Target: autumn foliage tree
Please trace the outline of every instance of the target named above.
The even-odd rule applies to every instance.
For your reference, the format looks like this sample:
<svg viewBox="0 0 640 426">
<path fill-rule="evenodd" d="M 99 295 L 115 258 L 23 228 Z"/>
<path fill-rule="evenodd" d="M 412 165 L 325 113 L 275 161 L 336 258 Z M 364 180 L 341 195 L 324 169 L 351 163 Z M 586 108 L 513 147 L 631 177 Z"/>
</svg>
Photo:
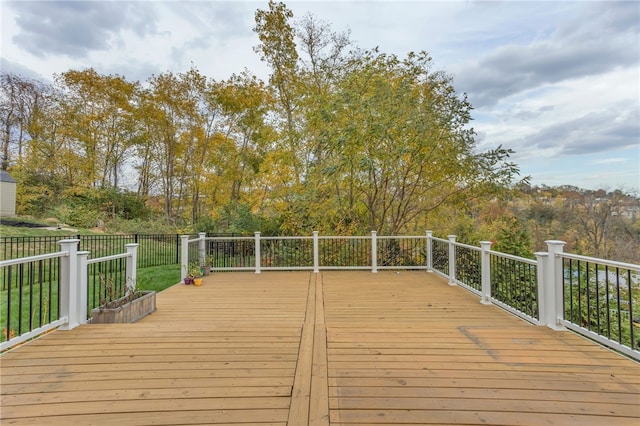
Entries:
<svg viewBox="0 0 640 426">
<path fill-rule="evenodd" d="M 61 116 L 59 107 L 60 93 L 54 86 L 16 75 L 3 73 L 1 77 L 0 106 L 2 125 L 2 170 L 9 170 L 21 184 L 21 190 L 18 194 L 17 211 L 29 214 L 39 214 L 58 199 L 62 191 L 69 185 L 67 164 L 60 159 L 64 148 L 59 133 Z"/>
<path fill-rule="evenodd" d="M 137 135 L 137 123 L 133 114 L 139 93 L 138 84 L 126 81 L 123 77 L 115 75 L 103 76 L 91 68 L 83 71 L 68 71 L 58 76 L 57 81 L 62 90 L 63 95 L 59 104 L 61 111 L 60 123 L 61 127 L 60 137 L 66 140 L 69 146 L 67 155 L 73 155 L 76 166 L 73 176 L 74 184 L 92 187 L 119 187 L 122 171 Z"/>
<path fill-rule="evenodd" d="M 476 152 L 473 129 L 469 128 L 471 106 L 465 96 L 458 95 L 453 87 L 451 78 L 442 72 L 431 70 L 431 58 L 425 53 L 410 53 L 403 59 L 374 50 L 343 52 L 349 41 L 345 35 L 339 36 L 307 16 L 298 32 L 299 44 L 294 39 L 296 33 L 289 24 L 292 14 L 284 4 L 270 1 L 269 10 L 256 12 L 256 31 L 262 43 L 257 49 L 272 69 L 271 81 L 282 103 L 280 122 L 288 124 L 279 134 L 284 147 L 290 147 L 294 174 L 291 185 L 303 184 L 287 205 L 286 226 L 298 232 L 310 227 L 364 231 L 374 229 L 386 234 L 405 232 L 419 221 L 426 224 L 429 214 L 445 203 L 460 203 L 470 197 L 483 197 L 512 184 L 518 174 L 518 168 L 507 160 L 511 151 L 502 148 L 487 152 Z M 305 49 L 299 53 L 294 50 L 298 44 Z"/>
<path fill-rule="evenodd" d="M 230 229 L 234 216 L 246 217 L 245 224 L 270 223 L 283 233 L 308 233 L 314 230 L 330 233 L 363 233 L 374 229 L 385 235 L 426 229 L 433 221 L 457 208 L 462 211 L 472 200 L 485 198 L 506 191 L 518 177 L 518 167 L 509 161 L 509 149 L 479 151 L 470 125 L 472 106 L 464 94 L 456 93 L 451 76 L 435 69 L 428 53 L 410 53 L 404 58 L 354 46 L 347 33 L 334 32 L 329 25 L 309 15 L 297 21 L 285 4 L 270 1 L 266 9 L 255 12 L 255 30 L 260 41 L 254 50 L 272 69 L 267 82 L 245 71 L 218 82 L 203 75 L 194 67 L 185 72 L 153 74 L 144 82 L 128 82 L 124 76 L 99 74 L 95 69 L 71 70 L 56 77 L 54 85 L 13 84 L 7 77 L 3 83 L 3 161 L 21 176 L 31 175 L 38 169 L 52 178 L 42 183 L 60 182 L 66 193 L 78 195 L 85 191 L 131 191 L 147 203 L 158 207 L 166 223 L 184 227 L 207 221 L 221 230 Z M 19 87 L 26 103 L 8 89 Z M 34 97 L 32 87 L 41 95 Z M 38 114 L 24 112 L 38 109 Z"/>
</svg>

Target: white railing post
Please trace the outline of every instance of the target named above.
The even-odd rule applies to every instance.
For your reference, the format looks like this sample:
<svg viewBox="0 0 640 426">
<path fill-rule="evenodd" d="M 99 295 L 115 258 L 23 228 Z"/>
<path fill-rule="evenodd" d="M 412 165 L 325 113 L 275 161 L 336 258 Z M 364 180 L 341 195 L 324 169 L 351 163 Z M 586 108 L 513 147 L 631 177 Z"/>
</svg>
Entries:
<svg viewBox="0 0 640 426">
<path fill-rule="evenodd" d="M 556 240 L 545 241 L 548 247 L 548 255 L 546 273 L 544 281 L 544 309 L 546 317 L 545 324 L 549 327 L 555 330 L 565 330 L 565 327 L 560 323 L 564 316 L 563 281 L 563 264 L 561 256 L 565 242 Z"/>
<path fill-rule="evenodd" d="M 481 241 L 481 287 L 482 292 L 481 303 L 484 304 L 491 304 L 491 256 L 490 252 L 492 243 L 489 241 Z"/>
<path fill-rule="evenodd" d="M 314 269 L 314 273 L 319 273 L 319 244 L 318 235 L 319 235 L 318 231 L 313 231 L 313 255 Z"/>
<path fill-rule="evenodd" d="M 125 245 L 127 253 L 126 264 L 126 272 L 127 286 L 127 290 L 131 292 L 135 291 L 136 287 L 137 273 L 137 252 L 139 244 L 135 243 L 130 243 Z"/>
<path fill-rule="evenodd" d="M 449 267 L 449 285 L 456 285 L 456 262 L 455 247 L 456 235 L 448 235 L 449 244 L 448 247 L 449 257 L 448 261 Z"/>
<path fill-rule="evenodd" d="M 428 273 L 433 271 L 433 265 L 432 244 L 432 231 L 426 231 L 426 265 Z"/>
<path fill-rule="evenodd" d="M 554 311 L 550 310 L 546 297 L 547 288 L 546 283 L 548 271 L 549 253 L 545 252 L 535 252 L 536 260 L 536 277 L 537 287 L 538 309 L 538 314 L 540 325 L 546 325 L 551 327 L 555 324 L 554 315 Z"/>
<path fill-rule="evenodd" d="M 206 243 L 206 232 L 202 232 L 198 234 L 199 236 L 199 266 L 203 266 L 205 265 Z"/>
<path fill-rule="evenodd" d="M 89 251 L 80 251 L 77 253 L 78 257 L 78 272 L 79 294 L 79 307 L 80 311 L 79 316 L 79 324 L 86 324 L 88 321 L 88 310 L 87 306 L 88 300 L 88 257 L 90 253 Z"/>
<path fill-rule="evenodd" d="M 260 232 L 256 231 L 254 235 L 255 237 L 255 273 L 260 275 L 261 271 L 261 260 L 260 239 Z"/>
<path fill-rule="evenodd" d="M 59 298 L 60 308 L 60 318 L 67 317 L 66 323 L 59 328 L 63 330 L 71 330 L 79 325 L 80 311 L 79 307 L 78 258 L 77 252 L 79 240 L 77 239 L 60 240 L 61 250 L 68 254 L 61 258 L 60 273 L 60 280 L 59 284 L 60 288 Z"/>
<path fill-rule="evenodd" d="M 184 282 L 184 280 L 187 276 L 189 271 L 189 235 L 181 235 L 181 281 Z"/>
<path fill-rule="evenodd" d="M 377 273 L 377 231 L 371 231 L 371 251 L 372 273 Z"/>
</svg>

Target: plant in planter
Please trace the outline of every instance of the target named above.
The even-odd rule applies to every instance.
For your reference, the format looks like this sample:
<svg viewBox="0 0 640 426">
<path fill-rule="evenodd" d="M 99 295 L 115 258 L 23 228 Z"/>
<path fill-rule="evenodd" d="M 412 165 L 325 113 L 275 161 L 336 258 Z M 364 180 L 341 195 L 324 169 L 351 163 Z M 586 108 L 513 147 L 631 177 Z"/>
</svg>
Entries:
<svg viewBox="0 0 640 426">
<path fill-rule="evenodd" d="M 209 255 L 204 257 L 204 263 L 202 267 L 201 268 L 204 276 L 210 275 L 209 274 L 213 265 L 214 260 L 214 256 Z"/>
<path fill-rule="evenodd" d="M 95 324 L 100 323 L 127 323 L 134 322 L 145 316 L 150 314 L 156 310 L 156 291 L 142 291 L 136 290 L 136 286 L 134 281 L 128 278 L 125 283 L 126 289 L 124 296 L 116 297 L 116 291 L 115 286 L 112 280 L 107 283 L 101 278 L 104 284 L 105 291 L 104 295 L 100 300 L 100 306 L 92 310 L 92 316 L 91 323 Z"/>
<path fill-rule="evenodd" d="M 190 263 L 188 270 L 187 275 L 184 280 L 184 283 L 188 285 L 189 284 L 201 285 L 202 281 L 202 270 L 200 266 L 196 263 Z"/>
<path fill-rule="evenodd" d="M 193 268 L 190 274 L 193 278 L 193 284 L 196 286 L 200 286 L 202 283 L 202 279 L 203 273 L 202 268 L 198 265 Z"/>
</svg>

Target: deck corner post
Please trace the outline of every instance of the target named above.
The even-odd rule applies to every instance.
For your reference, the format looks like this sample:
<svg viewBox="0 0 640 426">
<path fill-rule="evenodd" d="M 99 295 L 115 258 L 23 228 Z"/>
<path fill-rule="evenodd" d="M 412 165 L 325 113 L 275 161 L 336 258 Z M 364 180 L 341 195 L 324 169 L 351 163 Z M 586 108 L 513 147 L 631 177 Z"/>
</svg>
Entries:
<svg viewBox="0 0 640 426">
<path fill-rule="evenodd" d="M 432 244 L 433 232 L 431 231 L 426 231 L 426 262 L 427 272 L 433 272 L 433 265 Z"/>
<path fill-rule="evenodd" d="M 314 267 L 313 272 L 315 273 L 319 273 L 319 239 L 318 241 L 319 232 L 317 231 L 313 231 L 313 257 Z"/>
<path fill-rule="evenodd" d="M 87 306 L 88 296 L 88 259 L 90 252 L 88 251 L 78 251 L 78 271 L 79 293 L 79 324 L 86 324 L 88 321 L 88 310 Z"/>
<path fill-rule="evenodd" d="M 203 266 L 205 264 L 206 246 L 206 232 L 201 232 L 197 235 L 199 235 L 199 266 Z"/>
<path fill-rule="evenodd" d="M 181 280 L 183 283 L 188 273 L 189 265 L 188 266 L 189 260 L 189 235 L 180 235 L 181 243 Z"/>
<path fill-rule="evenodd" d="M 491 241 L 480 241 L 481 249 L 481 288 L 482 292 L 481 303 L 487 305 L 491 304 L 491 258 L 490 250 L 492 245 Z"/>
<path fill-rule="evenodd" d="M 137 253 L 139 244 L 135 243 L 131 243 L 125 245 L 127 253 L 126 264 L 127 289 L 135 291 L 137 279 Z"/>
<path fill-rule="evenodd" d="M 456 251 L 455 249 L 456 235 L 448 235 L 448 242 L 449 240 L 448 249 L 448 253 L 449 257 L 448 259 L 449 271 L 448 284 L 453 286 L 457 285 L 456 280 Z"/>
<path fill-rule="evenodd" d="M 373 273 L 377 273 L 377 231 L 372 230 L 371 233 L 371 272 Z"/>
<path fill-rule="evenodd" d="M 546 273 L 544 279 L 543 289 L 544 297 L 545 325 L 554 330 L 566 330 L 562 323 L 564 316 L 563 274 L 563 261 L 561 256 L 565 242 L 556 240 L 549 240 L 544 242 L 548 245 L 548 255 Z"/>
<path fill-rule="evenodd" d="M 539 325 L 546 325 L 551 327 L 555 322 L 553 319 L 553 310 L 549 309 L 549 304 L 546 299 L 547 297 L 547 287 L 546 283 L 548 271 L 549 256 L 549 252 L 536 252 L 535 254 L 537 263 L 536 268 L 537 295 L 538 301 L 538 311 Z"/>
<path fill-rule="evenodd" d="M 260 237 L 261 233 L 257 230 L 254 234 L 255 242 L 255 273 L 260 275 L 261 271 L 261 254 L 260 245 L 261 247 Z"/>
<path fill-rule="evenodd" d="M 79 239 L 69 239 L 59 241 L 62 251 L 68 253 L 61 258 L 60 271 L 60 291 L 59 295 L 60 311 L 60 318 L 67 318 L 66 322 L 58 329 L 65 330 L 71 330 L 79 325 L 80 310 L 79 296 L 78 292 L 79 286 L 78 279 L 79 275 L 78 268 L 78 247 Z"/>
</svg>

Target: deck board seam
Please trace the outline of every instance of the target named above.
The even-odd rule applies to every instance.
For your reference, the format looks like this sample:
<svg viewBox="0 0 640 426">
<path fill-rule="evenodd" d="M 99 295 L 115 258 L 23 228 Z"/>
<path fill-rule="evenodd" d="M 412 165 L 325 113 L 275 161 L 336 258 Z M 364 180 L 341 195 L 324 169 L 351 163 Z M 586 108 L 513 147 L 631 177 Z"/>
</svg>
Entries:
<svg viewBox="0 0 640 426">
<path fill-rule="evenodd" d="M 304 322 L 302 326 L 298 356 L 297 358 L 288 417 L 287 426 L 300 426 L 308 423 L 311 398 L 311 387 L 313 355 L 313 350 L 315 335 L 316 283 L 317 279 L 315 274 L 310 274 L 307 293 L 307 302 Z"/>
<path fill-rule="evenodd" d="M 324 309 L 323 280 L 321 274 L 315 274 L 318 276 L 316 282 L 316 296 L 314 344 L 312 371 L 311 404 L 310 405 L 309 426 L 328 426 L 330 417 L 329 409 L 328 370 L 328 361 L 327 334 Z"/>
</svg>

